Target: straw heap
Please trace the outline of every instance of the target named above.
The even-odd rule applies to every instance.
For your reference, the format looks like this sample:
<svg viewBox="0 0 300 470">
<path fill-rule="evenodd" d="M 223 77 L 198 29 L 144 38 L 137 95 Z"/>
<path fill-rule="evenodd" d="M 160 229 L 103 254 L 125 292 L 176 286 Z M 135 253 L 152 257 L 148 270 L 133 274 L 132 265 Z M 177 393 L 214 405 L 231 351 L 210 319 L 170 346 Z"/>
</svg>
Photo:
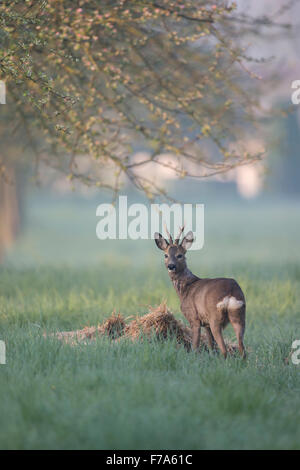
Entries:
<svg viewBox="0 0 300 470">
<path fill-rule="evenodd" d="M 95 339 L 99 336 L 107 336 L 113 340 L 118 340 L 128 338 L 133 341 L 137 341 L 145 339 L 150 341 L 154 338 L 159 341 L 163 341 L 169 338 L 176 338 L 178 345 L 184 346 L 187 350 L 191 350 L 191 342 L 192 336 L 191 329 L 182 322 L 176 319 L 172 313 L 168 309 L 166 303 L 162 303 L 157 308 L 149 307 L 149 313 L 140 317 L 136 316 L 131 322 L 127 324 L 123 316 L 114 312 L 104 323 L 97 326 L 87 327 L 80 330 L 54 333 L 54 336 L 61 340 L 73 345 L 77 343 L 88 342 Z M 236 344 L 226 340 L 227 352 L 233 355 L 238 349 Z M 201 344 L 203 348 L 207 349 L 207 340 L 206 335 L 201 334 Z"/>
<path fill-rule="evenodd" d="M 129 324 L 125 328 L 124 336 L 134 340 L 138 340 L 145 337 L 149 340 L 154 337 L 158 340 L 165 340 L 171 337 L 175 337 L 178 343 L 183 345 L 189 350 L 191 343 L 191 333 L 189 328 L 185 326 L 182 322 L 178 321 L 168 309 L 165 303 L 163 303 L 156 308 L 149 307 L 150 311 L 149 313 L 141 317 L 137 317 Z"/>
</svg>

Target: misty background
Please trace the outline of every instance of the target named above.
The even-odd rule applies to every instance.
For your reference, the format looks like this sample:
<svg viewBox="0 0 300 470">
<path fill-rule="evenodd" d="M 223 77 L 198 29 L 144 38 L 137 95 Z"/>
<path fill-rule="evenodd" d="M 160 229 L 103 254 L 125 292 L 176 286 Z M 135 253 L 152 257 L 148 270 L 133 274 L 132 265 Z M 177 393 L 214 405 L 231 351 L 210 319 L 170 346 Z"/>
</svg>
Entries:
<svg viewBox="0 0 300 470">
<path fill-rule="evenodd" d="M 299 46 L 298 27 L 294 20 L 300 12 L 297 2 L 280 20 L 294 23 L 295 31 L 293 38 L 282 39 L 258 45 L 254 41 L 247 46 L 254 57 L 272 57 L 272 70 L 277 69 L 280 74 L 279 87 L 265 91 L 264 105 L 284 109 L 291 108 L 286 116 L 274 116 L 271 122 L 266 123 L 267 155 L 265 162 L 240 167 L 225 174 L 208 179 L 176 179 L 170 170 L 155 166 L 147 166 L 146 172 L 152 172 L 156 180 L 163 184 L 172 196 L 179 201 L 205 204 L 205 243 L 202 251 L 193 255 L 199 265 L 209 263 L 217 267 L 219 258 L 229 265 L 242 256 L 244 262 L 268 262 L 299 261 L 298 241 L 299 237 L 300 169 L 299 149 L 300 145 L 300 106 L 291 104 L 291 82 L 300 78 L 298 54 Z M 151 264 L 158 262 L 153 256 L 156 252 L 152 240 L 101 241 L 96 238 L 96 207 L 103 202 L 110 202 L 111 196 L 103 191 L 68 181 L 65 177 L 48 168 L 41 167 L 37 185 L 33 173 L 27 168 L 19 166 L 14 169 L 16 173 L 16 188 L 2 181 L 0 188 L 1 259 L 3 266 L 25 267 L 45 264 L 82 266 L 108 263 L 125 264 L 132 268 L 138 264 Z M 238 2 L 238 8 L 258 16 L 280 6 L 282 2 L 267 1 L 262 3 L 257 0 L 250 2 Z M 141 202 L 149 204 L 148 200 L 132 187 L 125 179 L 121 193 L 128 196 L 128 203 Z M 261 148 L 262 142 L 250 141 L 246 143 L 252 151 Z M 143 149 L 136 148 L 134 158 L 143 158 Z M 253 64 L 253 72 L 260 73 L 259 65 Z M 264 66 L 264 78 L 268 79 L 268 67 Z M 83 156 L 81 165 L 87 165 Z"/>
</svg>

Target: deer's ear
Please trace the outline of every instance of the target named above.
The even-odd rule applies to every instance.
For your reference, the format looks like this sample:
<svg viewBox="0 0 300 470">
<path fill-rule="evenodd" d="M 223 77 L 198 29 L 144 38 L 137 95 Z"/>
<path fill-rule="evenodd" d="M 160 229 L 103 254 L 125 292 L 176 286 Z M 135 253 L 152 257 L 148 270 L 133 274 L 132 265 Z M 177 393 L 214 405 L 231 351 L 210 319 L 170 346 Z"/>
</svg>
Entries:
<svg viewBox="0 0 300 470">
<path fill-rule="evenodd" d="M 160 233 L 157 232 L 154 234 L 155 242 L 158 248 L 164 251 L 168 248 L 169 244 L 168 243 Z"/>
<path fill-rule="evenodd" d="M 189 249 L 193 243 L 194 239 L 194 236 L 192 231 L 189 231 L 185 236 L 182 241 L 181 244 L 181 246 L 185 251 Z"/>
</svg>

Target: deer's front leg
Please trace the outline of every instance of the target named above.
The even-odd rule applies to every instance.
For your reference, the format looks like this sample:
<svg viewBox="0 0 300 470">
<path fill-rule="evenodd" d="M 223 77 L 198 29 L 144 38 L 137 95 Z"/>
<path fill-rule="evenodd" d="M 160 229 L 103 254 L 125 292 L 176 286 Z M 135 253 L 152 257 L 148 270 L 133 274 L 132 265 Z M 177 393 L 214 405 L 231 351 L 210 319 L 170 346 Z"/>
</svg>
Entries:
<svg viewBox="0 0 300 470">
<path fill-rule="evenodd" d="M 195 352 L 196 351 L 199 349 L 200 341 L 201 330 L 201 326 L 197 324 L 192 326 L 192 348 Z"/>
</svg>

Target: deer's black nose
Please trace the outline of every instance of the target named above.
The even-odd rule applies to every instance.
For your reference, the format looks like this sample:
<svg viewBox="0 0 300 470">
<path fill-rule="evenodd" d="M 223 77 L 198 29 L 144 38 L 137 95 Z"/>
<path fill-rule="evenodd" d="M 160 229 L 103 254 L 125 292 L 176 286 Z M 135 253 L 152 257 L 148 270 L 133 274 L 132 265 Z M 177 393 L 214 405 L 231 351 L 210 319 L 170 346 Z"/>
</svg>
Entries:
<svg viewBox="0 0 300 470">
<path fill-rule="evenodd" d="M 171 270 L 175 270 L 176 267 L 175 264 L 168 264 L 168 269 Z"/>
</svg>

